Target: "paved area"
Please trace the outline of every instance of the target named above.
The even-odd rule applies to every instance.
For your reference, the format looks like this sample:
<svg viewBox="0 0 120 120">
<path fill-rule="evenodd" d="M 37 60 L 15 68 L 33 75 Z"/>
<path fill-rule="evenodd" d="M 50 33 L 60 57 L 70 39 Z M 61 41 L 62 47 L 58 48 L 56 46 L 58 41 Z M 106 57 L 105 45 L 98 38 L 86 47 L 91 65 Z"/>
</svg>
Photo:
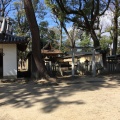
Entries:
<svg viewBox="0 0 120 120">
<path fill-rule="evenodd" d="M 37 84 L 32 82 L 24 83 L 16 82 L 0 83 L 0 120 L 57 120 L 110 120 L 120 120 L 120 76 L 118 75 L 108 75 L 110 76 L 106 76 L 102 77 L 102 76 L 94 78 L 89 76 L 90 77 L 82 77 L 69 79 L 69 78 L 65 79 L 63 78 L 59 79 L 59 84 L 57 85 L 45 85 Z"/>
</svg>

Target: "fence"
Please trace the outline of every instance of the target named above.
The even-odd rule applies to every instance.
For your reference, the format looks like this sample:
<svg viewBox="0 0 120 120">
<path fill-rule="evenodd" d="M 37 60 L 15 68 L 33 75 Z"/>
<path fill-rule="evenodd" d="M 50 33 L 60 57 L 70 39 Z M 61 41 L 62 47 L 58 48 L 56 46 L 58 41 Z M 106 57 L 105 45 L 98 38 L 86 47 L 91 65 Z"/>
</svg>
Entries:
<svg viewBox="0 0 120 120">
<path fill-rule="evenodd" d="M 59 72 L 63 77 L 63 73 L 68 71 L 73 70 L 71 68 L 71 64 L 69 64 L 69 62 L 58 63 L 46 62 L 45 64 L 47 69 L 51 75 L 54 74 L 58 73 Z M 92 75 L 92 62 L 90 62 L 87 64 L 84 62 L 80 63 L 82 62 L 79 62 L 75 63 L 75 72 L 76 74 L 87 75 Z M 102 68 L 103 70 L 103 68 L 100 62 L 96 62 L 96 70 L 97 74 Z"/>
<path fill-rule="evenodd" d="M 120 57 L 118 58 L 119 57 L 115 58 L 110 57 L 108 58 L 107 59 L 107 71 L 103 71 L 103 65 L 102 67 L 101 62 L 97 62 L 95 63 L 96 65 L 96 72 L 97 74 L 101 73 L 101 74 L 105 72 L 106 74 L 106 72 L 109 73 L 120 73 Z M 86 65 L 86 62 L 81 62 L 83 63 L 79 62 L 75 63 L 75 71 L 77 72 L 74 72 L 82 75 L 86 75 L 84 74 L 88 75 L 92 75 L 92 61 L 88 62 Z M 55 64 L 57 63 L 46 64 L 46 66 L 48 70 L 51 74 L 55 73 L 59 71 L 62 76 L 63 74 L 63 72 L 66 71 L 65 67 L 71 68 L 72 67 L 67 65 L 69 64 L 65 64 L 65 61 L 64 63 L 64 67 L 62 63 L 61 64 L 59 63 Z M 68 70 L 70 70 L 69 68 Z M 66 65 L 68 66 L 65 66 Z"/>
<path fill-rule="evenodd" d="M 120 55 L 114 55 L 107 57 L 107 67 L 108 73 L 120 73 Z"/>
<path fill-rule="evenodd" d="M 117 56 L 111 56 L 107 57 L 107 62 L 106 60 L 107 64 L 107 71 L 103 71 L 103 67 L 100 62 L 96 62 L 96 73 L 100 73 L 99 72 L 101 73 L 101 70 L 103 74 L 103 72 L 107 73 L 105 72 L 110 73 L 120 73 L 120 55 L 115 55 Z M 86 63 L 80 63 L 78 70 L 83 74 L 90 73 L 92 74 L 92 63 L 90 62 L 87 67 L 85 64 Z"/>
</svg>

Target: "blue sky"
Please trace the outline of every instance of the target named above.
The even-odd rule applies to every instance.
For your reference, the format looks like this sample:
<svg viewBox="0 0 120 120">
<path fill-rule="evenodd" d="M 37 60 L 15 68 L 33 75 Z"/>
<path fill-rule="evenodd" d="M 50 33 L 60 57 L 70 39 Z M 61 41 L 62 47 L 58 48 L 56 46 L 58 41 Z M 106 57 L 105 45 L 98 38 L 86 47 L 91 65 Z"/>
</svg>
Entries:
<svg viewBox="0 0 120 120">
<path fill-rule="evenodd" d="M 48 9 L 46 10 L 47 12 L 47 14 L 44 18 L 44 20 L 48 21 L 49 25 L 49 27 L 53 27 L 58 25 L 54 22 L 54 21 L 51 16 L 52 16 L 50 9 L 46 6 Z M 108 18 L 105 18 L 105 16 L 103 22 L 104 26 L 107 25 L 108 24 Z M 12 12 L 11 11 L 10 15 L 13 19 L 14 16 L 14 13 Z M 68 23 L 67 26 L 68 29 L 71 28 L 71 24 Z M 42 0 L 41 1 L 44 5 L 44 0 Z M 38 19 L 37 19 L 38 21 L 40 20 Z M 13 0 L 16 1 L 18 0 Z M 9 7 L 8 8 L 9 10 Z M 107 23 L 107 24 L 106 24 L 106 23 Z"/>
<path fill-rule="evenodd" d="M 57 25 L 52 18 L 52 14 L 51 14 L 50 10 L 47 10 L 47 14 L 44 19 L 44 20 L 48 21 L 49 25 L 49 27 L 52 27 Z"/>
<path fill-rule="evenodd" d="M 46 5 L 46 8 L 48 8 L 47 11 L 47 15 L 45 15 L 44 20 L 44 21 L 48 21 L 49 25 L 49 27 L 57 26 L 57 25 L 53 20 L 51 16 L 51 11 L 50 10 Z M 14 18 L 15 11 L 11 11 L 11 13 L 10 11 L 8 16 L 12 18 Z M 7 8 L 8 11 L 10 8 L 10 4 Z M 44 1 L 45 0 L 41 0 L 42 3 L 45 4 Z M 41 21 L 40 19 L 37 19 L 37 21 Z M 19 0 L 15 0 L 13 1 L 17 1 Z M 12 4 L 12 3 L 11 2 L 11 4 Z M 13 5 L 12 6 L 13 8 Z M 38 23 L 39 23 L 40 22 L 38 22 Z"/>
<path fill-rule="evenodd" d="M 53 27 L 58 25 L 54 22 L 54 21 L 52 17 L 52 14 L 50 8 L 48 8 L 45 4 L 44 0 L 41 0 L 41 3 L 42 1 L 45 6 L 46 6 L 47 10 L 47 14 L 44 19 L 44 20 L 48 21 L 49 25 L 49 27 Z"/>
</svg>

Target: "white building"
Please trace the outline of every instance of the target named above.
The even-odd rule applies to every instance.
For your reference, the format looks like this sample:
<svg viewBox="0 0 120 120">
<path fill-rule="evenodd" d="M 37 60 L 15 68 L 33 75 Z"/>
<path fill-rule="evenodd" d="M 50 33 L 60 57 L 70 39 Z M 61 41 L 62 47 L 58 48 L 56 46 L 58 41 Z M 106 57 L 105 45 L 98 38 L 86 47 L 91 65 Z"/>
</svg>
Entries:
<svg viewBox="0 0 120 120">
<path fill-rule="evenodd" d="M 11 30 L 11 28 L 9 26 L 7 19 L 6 19 L 2 17 L 0 17 L 0 78 L 17 77 L 17 70 L 18 66 L 17 57 L 17 50 L 23 48 L 25 48 L 27 43 L 28 43 L 27 39 L 23 37 L 19 37 L 12 35 Z"/>
</svg>

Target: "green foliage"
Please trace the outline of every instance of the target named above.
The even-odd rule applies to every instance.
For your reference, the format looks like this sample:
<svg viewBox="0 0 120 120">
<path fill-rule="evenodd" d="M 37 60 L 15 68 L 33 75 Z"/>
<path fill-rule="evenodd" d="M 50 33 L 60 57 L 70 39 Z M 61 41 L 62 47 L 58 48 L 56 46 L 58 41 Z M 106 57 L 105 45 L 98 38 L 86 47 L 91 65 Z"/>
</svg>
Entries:
<svg viewBox="0 0 120 120">
<path fill-rule="evenodd" d="M 92 45 L 92 43 L 90 39 L 90 36 L 85 33 L 84 32 L 81 38 L 80 45 L 80 47 L 91 47 Z M 84 48 L 83 51 L 87 52 L 91 51 L 91 48 Z"/>
<path fill-rule="evenodd" d="M 58 20 L 62 22 L 65 21 L 66 13 L 60 10 L 60 8 L 56 3 L 56 1 L 46 0 L 45 1 L 46 5 L 50 8 L 52 13 L 57 16 Z M 64 0 L 63 2 L 65 5 L 66 1 Z"/>
<path fill-rule="evenodd" d="M 23 2 L 14 2 L 14 7 L 16 10 L 15 14 L 14 15 L 14 19 L 15 23 L 13 24 L 14 26 L 14 33 L 19 36 L 25 36 L 28 31 L 29 31 L 29 27 L 28 22 L 26 17 L 25 12 L 23 8 Z"/>
<path fill-rule="evenodd" d="M 10 15 L 8 14 L 12 11 L 12 7 L 11 7 L 14 0 L 0 0 L 0 16 L 5 17 Z"/>
<path fill-rule="evenodd" d="M 58 48 L 58 44 L 59 46 L 58 41 L 59 37 L 57 33 L 58 30 L 54 28 L 49 28 L 48 26 L 48 22 L 46 21 L 42 21 L 39 25 L 40 33 L 40 37 L 42 41 L 44 44 L 48 42 L 46 41 L 51 41 L 53 47 Z"/>
<path fill-rule="evenodd" d="M 120 48 L 117 48 L 117 54 L 120 54 Z"/>
<path fill-rule="evenodd" d="M 36 11 L 38 8 L 37 9 L 39 1 L 40 0 L 32 0 L 34 10 Z"/>
<path fill-rule="evenodd" d="M 87 25 L 88 25 L 89 23 L 92 28 L 94 24 L 97 20 L 98 16 L 102 15 L 103 14 L 105 9 L 107 6 L 107 4 L 104 4 L 105 2 L 109 4 L 109 1 L 111 0 L 105 0 L 104 2 L 101 0 L 86 0 L 88 1 L 84 0 L 62 0 L 64 1 L 58 0 L 45 0 L 46 5 L 51 8 L 51 9 L 54 15 L 55 14 L 58 18 L 58 19 L 62 20 L 67 19 L 67 20 L 75 22 L 75 23 L 79 25 L 77 26 L 83 27 L 89 29 Z M 85 23 L 88 22 L 87 24 Z M 78 24 L 81 23 L 83 24 Z"/>
<path fill-rule="evenodd" d="M 38 0 L 33 0 L 33 4 L 36 17 L 43 20 L 45 16 L 47 13 L 46 9 L 47 9 L 43 2 L 44 1 Z"/>
<path fill-rule="evenodd" d="M 63 53 L 71 51 L 69 50 L 71 49 L 65 46 L 70 46 L 70 43 L 68 39 L 64 41 L 63 42 L 63 43 L 61 47 L 61 50 Z"/>
<path fill-rule="evenodd" d="M 15 1 L 14 4 L 15 11 L 14 14 L 14 21 L 15 21 L 13 25 L 14 29 L 14 33 L 18 36 L 27 36 L 30 31 L 29 25 L 27 20 L 25 12 L 24 7 L 23 1 L 19 0 L 17 1 Z M 32 0 L 33 5 L 36 17 L 41 19 L 45 19 L 44 18 L 46 14 L 44 5 L 41 3 L 41 0 Z M 32 49 L 29 49 L 32 48 L 32 43 L 32 41 L 30 41 L 28 46 L 30 46 L 31 46 L 30 48 L 28 48 L 30 47 L 27 48 L 25 52 L 18 51 L 18 58 L 22 57 L 20 56 L 25 57 L 26 54 Z M 46 27 L 48 26 L 46 22 L 42 22 L 44 23 L 40 23 L 45 25 L 41 25 L 41 26 L 45 26 L 46 23 Z M 31 37 L 30 34 L 29 37 Z M 45 30 L 44 31 L 45 33 Z"/>
<path fill-rule="evenodd" d="M 56 15 L 56 16 L 59 20 L 65 24 L 65 22 L 70 22 L 77 26 L 77 27 L 82 29 L 83 30 L 90 33 L 93 40 L 95 44 L 94 43 L 94 47 L 100 46 L 99 45 L 99 41 L 97 37 L 96 36 L 95 30 L 98 29 L 99 25 L 99 17 L 104 14 L 108 7 L 110 2 L 110 0 L 103 0 L 105 1 L 99 0 L 45 0 L 45 2 L 47 5 L 51 10 L 54 15 Z"/>
<path fill-rule="evenodd" d="M 44 42 L 47 40 L 48 27 L 48 22 L 46 21 L 42 21 L 39 25 L 40 35 L 40 37 L 43 43 Z"/>
<path fill-rule="evenodd" d="M 112 39 L 109 38 L 111 37 L 106 36 L 102 36 L 102 38 L 100 40 L 100 45 L 103 51 L 104 50 L 108 50 L 110 44 L 111 46 L 112 43 Z"/>
<path fill-rule="evenodd" d="M 17 35 L 22 36 L 24 36 L 28 31 L 29 33 L 29 27 L 27 19 L 25 14 L 25 10 L 23 9 L 24 7 L 23 1 L 19 0 L 15 2 L 14 3 L 14 7 L 16 11 L 14 13 L 14 18 L 15 22 L 14 25 L 15 31 L 14 31 Z M 42 2 L 39 0 L 32 0 L 33 5 L 36 16 L 37 17 L 41 19 L 45 19 L 44 18 L 46 14 L 45 8 L 46 9 Z"/>
</svg>

